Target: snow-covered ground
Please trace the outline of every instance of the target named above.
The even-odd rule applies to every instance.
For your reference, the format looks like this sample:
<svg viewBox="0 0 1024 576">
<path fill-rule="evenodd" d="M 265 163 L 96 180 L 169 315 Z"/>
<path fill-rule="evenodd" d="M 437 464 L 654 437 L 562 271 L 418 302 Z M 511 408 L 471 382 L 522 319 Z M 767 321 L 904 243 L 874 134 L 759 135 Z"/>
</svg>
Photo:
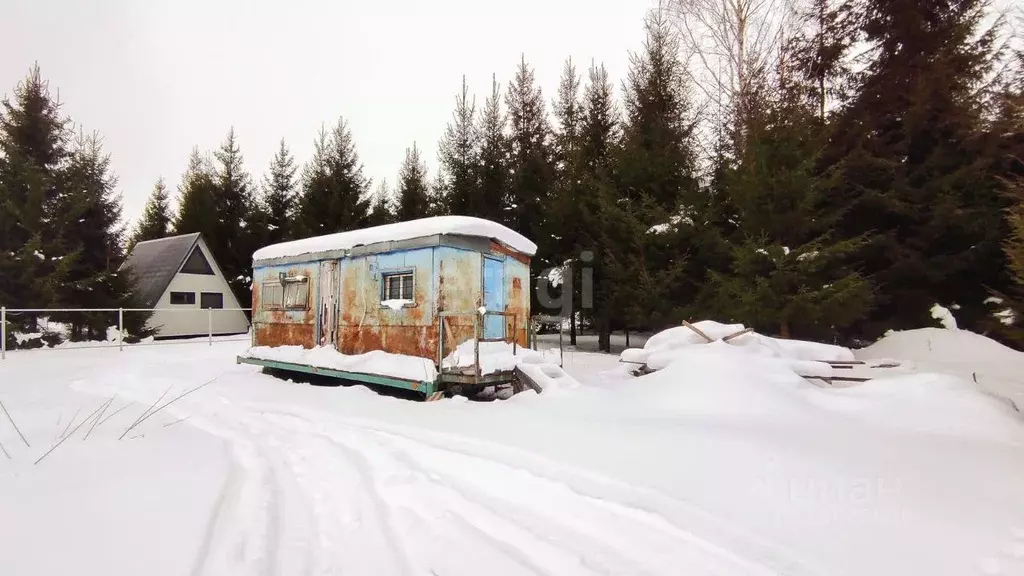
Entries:
<svg viewBox="0 0 1024 576">
<path fill-rule="evenodd" d="M 233 360 L 248 346 L 242 341 L 109 349 L 12 352 L 0 365 L 0 397 L 29 446 L 0 410 L 0 441 L 11 458 L 0 453 L 0 573 L 6 575 L 461 574 L 866 574 L 1024 574 L 1024 424 L 1018 411 L 974 387 L 991 380 L 1006 397 L 1024 390 L 1023 356 L 961 331 L 918 331 L 893 335 L 858 355 L 910 359 L 916 367 L 960 376 L 913 373 L 841 389 L 813 386 L 774 358 L 741 356 L 741 347 L 710 346 L 686 352 L 657 373 L 634 379 L 616 356 L 575 351 L 565 354 L 565 371 L 581 385 L 484 404 L 454 398 L 426 404 L 378 394 L 364 387 L 319 387 L 279 380 Z M 151 406 L 206 383 L 118 438 Z M 96 409 L 108 420 L 79 426 Z"/>
</svg>

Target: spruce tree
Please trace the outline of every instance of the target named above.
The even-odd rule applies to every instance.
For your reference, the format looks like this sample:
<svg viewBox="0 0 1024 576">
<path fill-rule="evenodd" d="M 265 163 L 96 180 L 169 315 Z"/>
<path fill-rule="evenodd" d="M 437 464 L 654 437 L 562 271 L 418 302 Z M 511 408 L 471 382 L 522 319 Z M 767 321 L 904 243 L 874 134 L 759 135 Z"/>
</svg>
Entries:
<svg viewBox="0 0 1024 576">
<path fill-rule="evenodd" d="M 429 183 L 427 179 L 427 169 L 414 142 L 412 148 L 407 148 L 405 158 L 398 174 L 398 183 L 396 191 L 396 221 L 407 221 L 422 218 L 428 215 L 429 209 Z"/>
<path fill-rule="evenodd" d="M 71 307 L 96 308 L 137 308 L 141 303 L 133 296 L 135 278 L 117 271 L 125 256 L 123 248 L 124 227 L 120 222 L 122 212 L 120 195 L 115 192 L 116 180 L 110 169 L 110 156 L 103 152 L 98 135 L 79 135 L 68 163 L 62 171 L 63 189 L 55 216 L 57 233 L 64 254 L 72 255 L 65 281 L 60 291 L 60 301 Z M 54 319 L 69 323 L 71 339 L 92 340 L 106 339 L 107 328 L 117 323 L 114 315 L 83 313 L 53 314 Z M 135 339 L 152 333 L 144 328 L 148 315 L 130 312 L 124 318 L 126 331 Z"/>
<path fill-rule="evenodd" d="M 70 123 L 60 112 L 60 104 L 52 98 L 38 66 L 33 66 L 26 77 L 15 87 L 12 98 L 4 98 L 0 104 L 0 303 L 8 307 L 44 308 L 56 304 L 74 256 L 64 253 L 55 234 L 52 219 L 61 188 L 60 169 L 69 157 Z M 14 326 L 29 331 L 35 331 L 35 315 L 21 315 L 7 320 Z"/>
<path fill-rule="evenodd" d="M 693 255 L 695 243 L 702 238 L 706 201 L 698 182 L 693 132 L 696 121 L 687 94 L 685 70 L 678 54 L 678 45 L 669 24 L 660 11 L 652 11 L 645 21 L 646 37 L 642 51 L 633 55 L 624 90 L 625 110 L 622 145 L 617 164 L 620 197 L 607 210 L 609 214 L 625 211 L 618 220 L 622 236 L 615 241 L 631 251 L 611 261 L 624 269 L 616 272 L 617 276 L 634 280 L 620 289 L 631 293 L 628 307 L 620 307 L 622 326 L 656 329 L 678 322 L 686 304 L 694 301 L 706 277 L 706 266 Z"/>
<path fill-rule="evenodd" d="M 538 247 L 537 253 L 531 261 L 532 277 L 552 264 L 552 246 L 549 238 L 545 233 L 547 227 L 545 209 L 548 205 L 554 178 L 550 141 L 550 133 L 541 89 L 536 85 L 534 73 L 523 56 L 506 94 L 510 130 L 509 139 L 509 181 L 506 225 L 534 241 Z M 534 293 L 534 306 L 539 309 L 539 304 Z"/>
<path fill-rule="evenodd" d="M 169 201 L 169 194 L 162 176 L 157 182 L 143 210 L 141 217 L 133 231 L 129 242 L 128 251 L 139 242 L 167 237 L 171 229 L 172 219 Z"/>
<path fill-rule="evenodd" d="M 260 230 L 254 230 L 252 225 L 259 220 L 254 218 L 254 201 L 250 175 L 244 170 L 243 157 L 232 127 L 221 145 L 214 153 L 214 194 L 217 211 L 217 222 L 212 236 L 216 243 L 209 246 L 242 307 L 247 307 L 251 301 L 251 271 L 252 253 L 260 247 Z"/>
<path fill-rule="evenodd" d="M 264 177 L 263 194 L 261 203 L 264 213 L 265 229 L 265 243 L 270 244 L 284 241 L 292 238 L 291 224 L 293 217 L 297 183 L 296 176 L 298 168 L 283 138 L 278 150 L 271 162 L 268 174 Z"/>
<path fill-rule="evenodd" d="M 369 204 L 368 197 L 370 182 L 363 174 L 363 167 L 359 161 L 352 135 L 344 120 L 340 119 L 330 132 L 322 128 L 314 144 L 314 156 L 303 170 L 302 191 L 297 203 L 296 224 L 299 236 L 313 236 L 361 228 L 367 224 Z"/>
<path fill-rule="evenodd" d="M 479 149 L 475 156 L 477 161 L 475 172 L 475 180 L 479 187 L 480 209 L 478 216 L 496 222 L 505 222 L 508 216 L 509 158 L 509 141 L 506 135 L 507 119 L 501 108 L 500 85 L 492 75 L 492 90 L 483 107 L 479 121 Z"/>
<path fill-rule="evenodd" d="M 839 226 L 844 238 L 853 238 L 874 230 L 874 240 L 860 255 L 880 290 L 877 309 L 860 331 L 872 337 L 889 328 L 914 328 L 933 324 L 929 309 L 936 303 L 959 306 L 957 314 L 961 327 L 974 328 L 987 314 L 984 302 L 990 289 L 1001 290 L 1007 283 L 1001 241 L 1005 237 L 1004 204 L 979 135 L 985 110 L 984 87 L 994 64 L 996 29 L 981 30 L 987 14 L 984 0 L 965 0 L 957 3 L 909 0 L 866 0 L 862 31 L 873 58 L 855 82 L 856 96 L 842 109 L 835 132 L 843 174 L 831 196 L 849 208 Z"/>
<path fill-rule="evenodd" d="M 590 191 L 584 188 L 584 160 L 582 152 L 583 106 L 580 95 L 581 79 L 570 58 L 565 63 L 553 107 L 555 122 L 553 153 L 555 165 L 555 177 L 547 211 L 549 228 L 545 235 L 550 238 L 553 266 L 567 265 L 577 267 L 581 252 L 585 248 L 581 199 Z M 580 282 L 573 282 L 572 311 L 578 310 Z M 576 345 L 576 317 L 574 313 L 570 318 L 570 344 Z"/>
<path fill-rule="evenodd" d="M 179 187 L 178 210 L 173 227 L 174 234 L 178 235 L 199 232 L 207 236 L 207 242 L 212 243 L 220 240 L 213 237 L 217 226 L 217 210 L 215 196 L 215 184 L 212 163 L 208 155 L 203 154 L 195 147 L 190 155 L 188 167 L 182 177 Z"/>
<path fill-rule="evenodd" d="M 463 75 L 461 92 L 456 96 L 456 104 L 452 119 L 447 126 L 441 141 L 438 157 L 445 178 L 438 182 L 446 207 L 446 213 L 455 215 L 479 216 L 484 210 L 474 170 L 477 164 L 477 156 L 479 141 L 479 135 L 475 122 L 475 100 L 470 99 L 465 77 Z"/>
<path fill-rule="evenodd" d="M 537 236 L 542 219 L 541 211 L 550 192 L 550 185 L 553 179 L 553 170 L 550 143 L 550 129 L 547 122 L 545 107 L 540 87 L 536 85 L 534 72 L 528 65 L 523 56 L 506 94 L 506 104 L 508 108 L 511 183 L 508 191 L 510 212 L 508 222 L 515 229 L 529 236 Z"/>
<path fill-rule="evenodd" d="M 714 295 L 715 311 L 720 318 L 739 321 L 762 332 L 813 339 L 827 339 L 864 317 L 871 305 L 874 293 L 870 284 L 852 264 L 863 238 L 836 239 L 834 229 L 844 213 L 827 199 L 837 172 L 817 173 L 817 163 L 827 133 L 818 115 L 821 110 L 814 98 L 805 97 L 807 88 L 788 80 L 787 70 L 781 69 L 774 98 L 754 100 L 748 114 L 746 144 L 734 169 L 725 175 L 726 190 L 740 224 L 733 238 L 733 263 L 727 272 L 713 271 L 709 291 Z"/>
<path fill-rule="evenodd" d="M 804 96 L 814 109 L 820 121 L 825 121 L 830 103 L 844 101 L 848 95 L 851 62 L 848 54 L 858 38 L 857 17 L 858 7 L 853 0 L 810 0 L 797 15 L 803 28 L 793 43 L 791 56 L 806 82 Z"/>
<path fill-rule="evenodd" d="M 582 188 L 588 192 L 578 198 L 581 219 L 579 244 L 580 266 L 590 266 L 593 277 L 592 294 L 588 295 L 594 306 L 591 310 L 583 308 L 583 293 L 580 302 L 581 316 L 591 319 L 598 333 L 599 350 L 610 351 L 610 338 L 613 314 L 619 303 L 626 299 L 619 289 L 612 264 L 628 252 L 625 246 L 617 243 L 617 228 L 606 228 L 605 224 L 610 220 L 618 220 L 621 216 L 618 207 L 619 193 L 617 185 L 616 164 L 620 142 L 620 128 L 617 111 L 613 98 L 613 89 L 605 67 L 591 64 L 588 74 L 588 81 L 583 94 L 580 142 L 580 165 Z M 588 263 L 584 259 L 585 253 L 590 257 Z"/>
<path fill-rule="evenodd" d="M 382 179 L 376 188 L 371 198 L 368 220 L 368 225 L 373 226 L 378 226 L 392 223 L 396 221 L 394 201 L 386 179 Z"/>
</svg>

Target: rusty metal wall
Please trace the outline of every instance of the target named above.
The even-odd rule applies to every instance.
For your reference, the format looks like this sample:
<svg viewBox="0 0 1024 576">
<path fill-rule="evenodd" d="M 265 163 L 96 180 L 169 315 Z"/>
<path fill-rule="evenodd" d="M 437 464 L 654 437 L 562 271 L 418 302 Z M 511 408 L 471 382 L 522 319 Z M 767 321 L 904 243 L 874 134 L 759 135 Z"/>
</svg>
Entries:
<svg viewBox="0 0 1024 576">
<path fill-rule="evenodd" d="M 340 276 L 341 290 L 338 349 L 347 355 L 377 350 L 433 358 L 436 354 L 436 328 L 434 324 L 437 291 L 434 277 L 435 247 L 424 248 L 349 258 L 341 261 Z M 381 304 L 385 274 L 413 272 L 413 304 L 394 310 Z"/>
<path fill-rule="evenodd" d="M 261 267 L 253 270 L 253 311 L 252 315 L 254 334 L 254 345 L 261 346 L 300 345 L 309 348 L 314 346 L 316 325 L 316 286 L 318 282 L 319 262 Z M 289 276 L 303 275 L 310 279 L 310 286 L 307 310 L 265 310 L 262 305 L 261 290 L 264 281 L 276 280 L 282 272 Z"/>
<path fill-rule="evenodd" d="M 438 246 L 342 259 L 339 262 L 338 286 L 339 294 L 337 349 L 347 355 L 379 350 L 436 359 L 438 348 L 438 311 L 473 312 L 482 305 L 482 254 L 477 251 L 447 246 Z M 318 328 L 317 310 L 320 262 L 260 267 L 254 270 L 253 293 L 255 344 L 269 346 L 292 345 L 313 346 Z M 515 313 L 515 338 L 520 345 L 526 346 L 529 311 L 529 259 L 492 242 L 491 254 L 505 259 L 506 311 Z M 290 275 L 304 275 L 310 278 L 309 308 L 303 311 L 263 310 L 261 304 L 260 292 L 263 281 L 276 279 L 281 272 Z M 414 275 L 414 304 L 396 310 L 382 305 L 384 274 L 411 271 Z M 447 354 L 460 343 L 473 337 L 475 319 L 471 316 L 453 316 L 444 318 L 443 354 Z M 507 318 L 507 334 L 512 335 L 513 319 Z"/>
</svg>

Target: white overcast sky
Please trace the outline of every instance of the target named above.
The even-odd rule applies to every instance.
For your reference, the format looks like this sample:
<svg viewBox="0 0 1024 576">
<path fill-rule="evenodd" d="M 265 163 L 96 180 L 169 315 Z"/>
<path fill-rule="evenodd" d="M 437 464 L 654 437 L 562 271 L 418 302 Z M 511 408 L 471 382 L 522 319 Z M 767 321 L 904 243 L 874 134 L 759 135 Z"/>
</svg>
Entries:
<svg viewBox="0 0 1024 576">
<path fill-rule="evenodd" d="M 157 177 L 164 176 L 174 196 L 192 146 L 213 150 L 234 125 L 248 169 L 258 181 L 283 137 L 301 163 L 309 157 L 318 127 L 343 115 L 350 123 L 367 176 L 393 182 L 406 148 L 417 141 L 434 175 L 437 143 L 451 114 L 463 73 L 480 106 L 489 92 L 492 72 L 505 89 L 522 52 L 535 70 L 549 107 L 565 57 L 571 56 L 583 74 L 592 59 L 605 64 L 617 87 L 627 71 L 628 51 L 639 49 L 643 39 L 643 17 L 653 3 L 647 0 L 519 0 L 501 3 L 482 0 L 385 1 L 315 0 L 0 0 L 0 94 L 8 95 L 36 60 L 54 92 L 58 92 L 66 114 L 87 131 L 99 131 L 112 158 L 128 221 L 136 218 Z"/>
</svg>

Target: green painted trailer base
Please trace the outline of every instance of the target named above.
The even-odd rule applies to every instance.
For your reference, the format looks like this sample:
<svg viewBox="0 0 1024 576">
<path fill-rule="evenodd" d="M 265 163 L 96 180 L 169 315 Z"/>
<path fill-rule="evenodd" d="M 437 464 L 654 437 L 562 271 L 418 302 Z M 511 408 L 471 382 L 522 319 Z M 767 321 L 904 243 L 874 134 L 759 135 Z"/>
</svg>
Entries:
<svg viewBox="0 0 1024 576">
<path fill-rule="evenodd" d="M 437 384 L 432 381 L 421 381 L 364 373 L 338 370 L 289 362 L 238 356 L 235 363 L 256 365 L 279 370 L 298 372 L 354 381 L 377 385 L 399 388 L 423 393 L 429 396 L 437 390 Z"/>
</svg>

